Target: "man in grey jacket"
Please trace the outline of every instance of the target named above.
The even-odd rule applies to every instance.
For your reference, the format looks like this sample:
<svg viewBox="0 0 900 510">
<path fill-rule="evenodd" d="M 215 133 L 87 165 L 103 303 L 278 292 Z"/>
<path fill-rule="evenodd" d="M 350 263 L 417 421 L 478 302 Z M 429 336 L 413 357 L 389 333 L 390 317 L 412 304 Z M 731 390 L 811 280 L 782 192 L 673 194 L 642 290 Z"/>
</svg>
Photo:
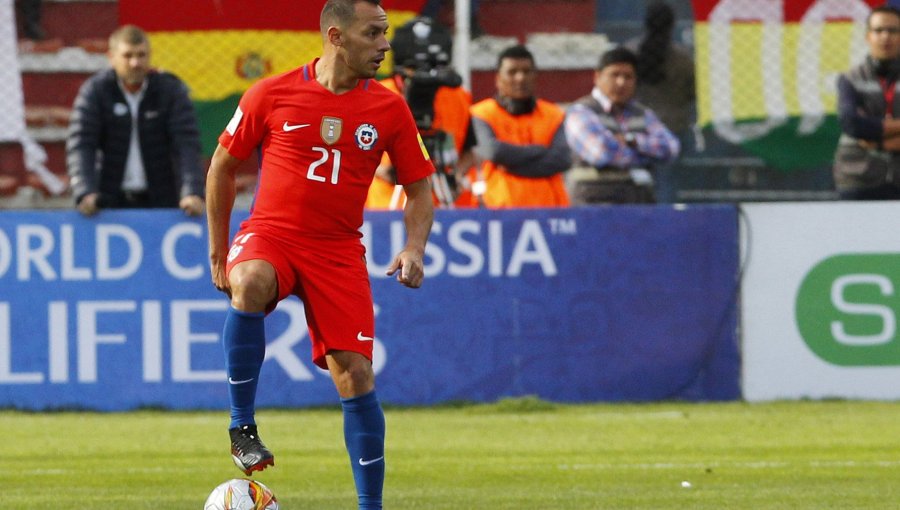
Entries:
<svg viewBox="0 0 900 510">
<path fill-rule="evenodd" d="M 868 18 L 866 40 L 870 51 L 864 62 L 839 77 L 838 84 L 838 114 L 842 131 L 835 157 L 833 172 L 836 188 L 842 199 L 861 200 L 900 200 L 900 96 L 898 92 L 900 73 L 900 12 L 892 7 L 882 6 L 872 10 Z"/>
<path fill-rule="evenodd" d="M 199 132 L 193 107 L 186 85 L 172 74 L 150 69 L 150 44 L 145 32 L 136 26 L 127 25 L 118 29 L 110 36 L 108 57 L 112 68 L 98 72 L 86 81 L 76 97 L 67 140 L 67 165 L 78 210 L 88 217 L 103 208 L 154 208 L 177 207 L 194 216 L 202 214 L 205 208 L 203 198 L 205 179 L 201 161 Z"/>
</svg>

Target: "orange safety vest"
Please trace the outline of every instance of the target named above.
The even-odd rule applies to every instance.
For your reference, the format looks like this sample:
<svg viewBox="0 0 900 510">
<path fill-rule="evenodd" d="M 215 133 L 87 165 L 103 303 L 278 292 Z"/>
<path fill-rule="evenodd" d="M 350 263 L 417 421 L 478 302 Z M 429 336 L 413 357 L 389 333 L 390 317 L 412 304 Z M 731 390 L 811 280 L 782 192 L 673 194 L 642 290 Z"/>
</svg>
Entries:
<svg viewBox="0 0 900 510">
<path fill-rule="evenodd" d="M 452 136 L 457 152 L 461 154 L 470 119 L 469 107 L 471 103 L 471 95 L 461 87 L 452 88 L 448 87 L 440 87 L 437 91 L 434 102 L 435 114 L 433 121 L 433 129 L 441 130 Z M 389 209 L 395 190 L 394 184 L 376 176 L 370 186 L 365 207 L 372 209 Z M 402 94 L 403 78 L 399 75 L 379 81 L 384 86 L 398 94 Z M 400 207 L 405 201 L 405 194 L 401 193 L 396 199 Z M 389 158 L 385 152 L 382 159 L 382 164 L 390 164 Z"/>
<path fill-rule="evenodd" d="M 536 178 L 519 176 L 509 172 L 502 166 L 490 161 L 483 161 L 480 179 L 485 182 L 486 189 L 482 199 L 488 208 L 535 207 L 564 207 L 570 204 L 561 173 L 548 177 Z M 471 107 L 471 114 L 487 123 L 492 129 L 498 140 L 509 144 L 550 146 L 553 138 L 564 120 L 564 111 L 553 103 L 538 98 L 534 111 L 528 114 L 514 116 L 502 108 L 493 97 L 481 101 Z"/>
</svg>

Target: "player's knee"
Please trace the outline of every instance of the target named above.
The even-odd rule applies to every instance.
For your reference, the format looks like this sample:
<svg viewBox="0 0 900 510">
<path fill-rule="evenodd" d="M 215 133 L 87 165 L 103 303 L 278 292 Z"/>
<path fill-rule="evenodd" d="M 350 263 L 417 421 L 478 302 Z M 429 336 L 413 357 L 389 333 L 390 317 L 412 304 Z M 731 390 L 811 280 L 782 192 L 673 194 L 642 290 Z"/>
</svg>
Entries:
<svg viewBox="0 0 900 510">
<path fill-rule="evenodd" d="M 352 368 L 348 372 L 349 379 L 353 387 L 359 392 L 366 392 L 370 391 L 374 379 L 370 366 L 361 364 Z"/>
<path fill-rule="evenodd" d="M 334 375 L 334 381 L 341 396 L 345 398 L 362 395 L 371 391 L 374 389 L 374 373 L 370 364 L 364 357 L 360 356 L 360 360 L 357 362 L 350 363 L 342 367 Z"/>
<path fill-rule="evenodd" d="M 273 273 L 262 268 L 247 267 L 240 270 L 236 267 L 229 276 L 232 294 L 232 306 L 242 311 L 262 311 L 268 303 L 272 302 L 276 298 L 277 288 L 277 281 Z"/>
</svg>

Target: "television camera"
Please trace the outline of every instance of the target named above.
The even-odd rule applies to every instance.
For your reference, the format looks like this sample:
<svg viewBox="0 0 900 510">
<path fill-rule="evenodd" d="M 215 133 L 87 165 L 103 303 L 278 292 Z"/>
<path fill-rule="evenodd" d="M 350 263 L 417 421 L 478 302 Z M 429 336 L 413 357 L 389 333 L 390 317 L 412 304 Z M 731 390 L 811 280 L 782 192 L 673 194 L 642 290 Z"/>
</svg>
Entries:
<svg viewBox="0 0 900 510">
<path fill-rule="evenodd" d="M 459 87 L 462 83 L 462 77 L 449 66 L 452 47 L 452 38 L 448 30 L 426 17 L 419 17 L 408 22 L 396 30 L 392 43 L 394 55 L 394 74 L 403 78 L 403 94 L 411 111 L 423 141 L 435 167 L 434 192 L 443 206 L 451 206 L 457 190 L 454 169 L 458 156 L 453 140 L 444 130 L 434 128 L 435 108 L 435 97 L 440 87 Z"/>
</svg>

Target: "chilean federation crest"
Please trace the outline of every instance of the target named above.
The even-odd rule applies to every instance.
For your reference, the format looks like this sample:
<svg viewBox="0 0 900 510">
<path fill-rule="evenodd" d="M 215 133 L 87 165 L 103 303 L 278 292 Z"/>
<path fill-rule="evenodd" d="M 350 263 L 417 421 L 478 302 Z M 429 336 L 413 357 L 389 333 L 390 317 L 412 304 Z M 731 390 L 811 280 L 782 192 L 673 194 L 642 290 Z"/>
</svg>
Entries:
<svg viewBox="0 0 900 510">
<path fill-rule="evenodd" d="M 320 126 L 320 135 L 324 142 L 330 145 L 332 145 L 337 142 L 341 135 L 342 129 L 342 119 L 334 117 L 324 116 Z"/>
<path fill-rule="evenodd" d="M 371 150 L 375 144 L 378 138 L 378 134 L 377 131 L 373 125 L 366 123 L 360 125 L 355 132 L 355 140 L 359 148 L 366 151 Z"/>
</svg>

